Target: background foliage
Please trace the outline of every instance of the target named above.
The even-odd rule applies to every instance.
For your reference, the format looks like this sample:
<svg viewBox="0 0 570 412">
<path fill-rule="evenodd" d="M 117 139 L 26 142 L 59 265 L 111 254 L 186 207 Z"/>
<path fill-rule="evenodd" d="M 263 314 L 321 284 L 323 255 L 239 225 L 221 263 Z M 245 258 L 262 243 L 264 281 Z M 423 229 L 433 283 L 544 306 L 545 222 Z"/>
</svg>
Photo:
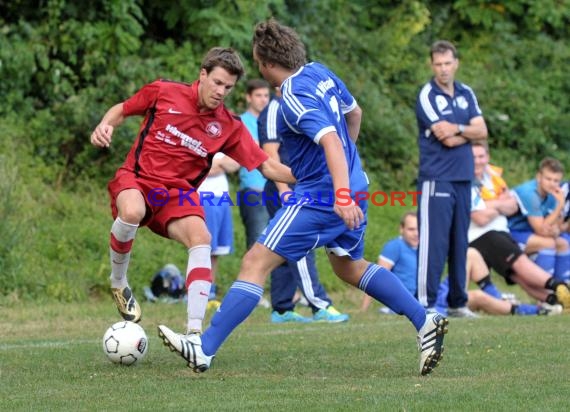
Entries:
<svg viewBox="0 0 570 412">
<path fill-rule="evenodd" d="M 110 224 L 105 185 L 129 149 L 138 126 L 138 119 L 129 120 L 116 133 L 112 148 L 98 151 L 89 145 L 88 136 L 108 107 L 132 95 L 142 84 L 161 77 L 191 82 L 195 79 L 202 56 L 213 45 L 233 46 L 242 53 L 249 77 L 259 77 L 252 63 L 250 45 L 252 26 L 271 15 L 296 28 L 306 43 L 311 59 L 325 62 L 343 78 L 365 111 L 360 143 L 362 156 L 373 177 L 372 189 L 412 189 L 417 166 L 416 129 L 413 107 L 418 89 L 430 77 L 427 49 L 434 40 L 445 37 L 458 45 L 461 61 L 458 78 L 474 87 L 487 120 L 495 160 L 506 167 L 506 178 L 512 185 L 531 177 L 539 159 L 552 154 L 569 166 L 570 78 L 565 71 L 570 62 L 570 0 L 441 1 L 333 0 L 311 1 L 189 0 L 178 2 L 160 2 L 148 0 L 88 0 L 81 2 L 62 0 L 0 0 L 0 99 L 0 141 L 1 202 L 0 217 L 0 298 L 7 302 L 25 297 L 44 297 L 75 301 L 106 286 L 108 232 Z M 132 264 L 131 276 L 142 285 L 167 258 L 184 266 L 184 252 L 141 230 L 134 251 L 147 260 Z M 401 209 L 372 211 L 368 258 L 373 260 L 382 242 L 395 233 L 395 221 Z M 242 81 L 227 103 L 238 113 L 244 109 Z M 237 251 L 224 268 L 235 268 L 242 251 L 241 224 L 236 220 Z M 340 285 L 326 273 L 325 282 L 333 289 Z"/>
</svg>

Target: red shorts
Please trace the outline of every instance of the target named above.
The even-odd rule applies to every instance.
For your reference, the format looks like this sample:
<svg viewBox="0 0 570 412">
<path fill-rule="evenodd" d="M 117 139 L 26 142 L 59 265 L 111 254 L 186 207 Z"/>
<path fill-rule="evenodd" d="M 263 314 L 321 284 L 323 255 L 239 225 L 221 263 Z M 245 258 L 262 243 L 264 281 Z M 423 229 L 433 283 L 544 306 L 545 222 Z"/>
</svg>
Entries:
<svg viewBox="0 0 570 412">
<path fill-rule="evenodd" d="M 116 198 L 121 191 L 128 189 L 138 189 L 143 195 L 145 200 L 147 212 L 139 226 L 147 226 L 154 232 L 164 237 L 168 238 L 167 227 L 170 221 L 179 218 L 190 216 L 198 216 L 204 219 L 204 212 L 200 202 L 199 195 L 195 189 L 183 188 L 169 188 L 159 182 L 144 178 L 137 177 L 131 172 L 123 170 L 119 170 L 113 179 L 108 183 L 108 189 L 111 199 L 111 206 L 113 218 L 116 219 L 118 213 L 116 205 Z"/>
</svg>

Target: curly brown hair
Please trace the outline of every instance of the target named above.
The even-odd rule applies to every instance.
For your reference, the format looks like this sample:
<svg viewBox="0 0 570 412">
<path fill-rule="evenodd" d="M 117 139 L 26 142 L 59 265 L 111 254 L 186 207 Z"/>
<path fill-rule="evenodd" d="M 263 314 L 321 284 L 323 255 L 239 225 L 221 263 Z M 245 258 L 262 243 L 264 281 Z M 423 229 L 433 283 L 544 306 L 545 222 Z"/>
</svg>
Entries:
<svg viewBox="0 0 570 412">
<path fill-rule="evenodd" d="M 298 34 L 292 28 L 282 25 L 272 18 L 266 21 L 258 23 L 254 29 L 253 42 L 253 47 L 259 60 L 263 64 L 270 63 L 279 65 L 288 70 L 295 70 L 307 63 L 305 46 L 300 39 Z"/>
</svg>

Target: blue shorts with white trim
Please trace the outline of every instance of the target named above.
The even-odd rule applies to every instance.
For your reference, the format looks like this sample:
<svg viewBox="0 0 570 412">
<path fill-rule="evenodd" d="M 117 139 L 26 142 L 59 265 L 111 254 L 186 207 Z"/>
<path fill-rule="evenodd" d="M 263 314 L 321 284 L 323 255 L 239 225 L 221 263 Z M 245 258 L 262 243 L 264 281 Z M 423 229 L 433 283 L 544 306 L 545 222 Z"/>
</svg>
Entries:
<svg viewBox="0 0 570 412">
<path fill-rule="evenodd" d="M 286 206 L 279 209 L 264 231 L 260 236 L 258 241 L 287 260 L 297 261 L 306 255 L 311 250 L 324 246 L 328 253 L 332 253 L 338 256 L 348 256 L 353 260 L 357 260 L 363 257 L 364 249 L 364 237 L 366 225 L 366 202 L 362 201 L 360 205 L 364 213 L 365 219 L 358 229 L 351 230 L 347 228 L 343 221 L 334 211 L 332 206 L 309 202 Z"/>
</svg>

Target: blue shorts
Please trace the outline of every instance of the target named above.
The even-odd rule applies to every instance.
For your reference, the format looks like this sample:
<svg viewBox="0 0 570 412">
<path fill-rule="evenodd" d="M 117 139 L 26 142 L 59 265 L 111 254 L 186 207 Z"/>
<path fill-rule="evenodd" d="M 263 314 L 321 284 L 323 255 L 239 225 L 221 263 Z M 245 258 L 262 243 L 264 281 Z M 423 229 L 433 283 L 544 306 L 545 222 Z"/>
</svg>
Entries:
<svg viewBox="0 0 570 412">
<path fill-rule="evenodd" d="M 229 203 L 218 201 L 219 198 L 213 198 L 212 205 L 205 201 L 203 207 L 205 214 L 205 221 L 212 238 L 211 245 L 212 250 L 210 254 L 217 256 L 230 254 L 232 252 L 233 244 L 233 223 L 231 209 Z"/>
<path fill-rule="evenodd" d="M 520 248 L 520 249 L 524 251 L 528 242 L 529 237 L 535 233 L 531 231 L 523 231 L 511 230 L 510 232 L 511 236 L 515 242 L 517 242 Z"/>
<path fill-rule="evenodd" d="M 366 224 L 366 202 L 361 201 L 360 206 L 364 213 L 365 219 L 358 229 L 349 230 L 340 217 L 334 212 L 333 207 L 327 205 L 301 202 L 298 204 L 285 206 L 279 209 L 257 241 L 287 260 L 297 261 L 304 257 L 311 250 L 324 246 L 327 252 L 340 256 L 348 256 L 353 260 L 357 260 L 363 257 L 364 249 L 364 239 Z"/>
</svg>

